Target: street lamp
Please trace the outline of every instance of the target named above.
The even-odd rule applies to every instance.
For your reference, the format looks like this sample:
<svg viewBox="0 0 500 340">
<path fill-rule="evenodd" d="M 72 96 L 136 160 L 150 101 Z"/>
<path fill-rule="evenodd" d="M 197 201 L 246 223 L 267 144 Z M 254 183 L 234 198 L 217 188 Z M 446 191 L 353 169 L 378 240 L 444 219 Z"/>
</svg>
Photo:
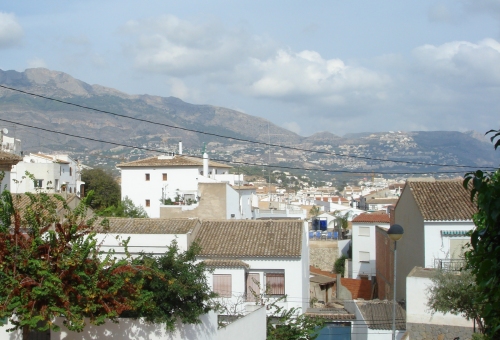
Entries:
<svg viewBox="0 0 500 340">
<path fill-rule="evenodd" d="M 390 238 L 394 241 L 394 267 L 393 290 L 393 309 L 392 332 L 392 339 L 394 340 L 396 339 L 395 334 L 395 329 L 396 307 L 396 264 L 397 256 L 396 252 L 397 246 L 397 241 L 401 239 L 404 233 L 404 229 L 399 224 L 393 224 L 389 229 L 387 233 Z"/>
</svg>

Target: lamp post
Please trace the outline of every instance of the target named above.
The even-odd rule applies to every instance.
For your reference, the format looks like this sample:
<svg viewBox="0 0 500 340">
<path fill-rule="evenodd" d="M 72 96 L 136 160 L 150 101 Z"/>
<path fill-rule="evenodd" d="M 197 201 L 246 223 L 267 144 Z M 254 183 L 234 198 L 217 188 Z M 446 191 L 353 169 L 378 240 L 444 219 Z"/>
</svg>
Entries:
<svg viewBox="0 0 500 340">
<path fill-rule="evenodd" d="M 397 254 L 396 252 L 397 248 L 397 241 L 401 239 L 404 233 L 404 229 L 399 224 L 393 224 L 389 229 L 387 233 L 390 238 L 394 241 L 394 267 L 393 290 L 393 309 L 392 332 L 392 339 L 394 340 L 396 339 L 395 334 L 396 329 L 395 325 L 396 311 L 396 276 L 397 270 L 396 272 Z"/>
</svg>

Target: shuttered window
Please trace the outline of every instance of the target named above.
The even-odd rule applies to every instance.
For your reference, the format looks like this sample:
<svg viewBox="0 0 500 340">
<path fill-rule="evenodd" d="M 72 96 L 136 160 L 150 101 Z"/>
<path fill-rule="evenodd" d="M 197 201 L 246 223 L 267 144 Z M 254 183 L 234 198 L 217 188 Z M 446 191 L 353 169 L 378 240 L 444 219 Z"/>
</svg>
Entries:
<svg viewBox="0 0 500 340">
<path fill-rule="evenodd" d="M 163 181 L 167 181 L 167 173 L 163 173 L 162 176 Z"/>
<path fill-rule="evenodd" d="M 362 262 L 370 262 L 370 254 L 369 252 L 361 251 L 359 253 L 359 261 Z"/>
<path fill-rule="evenodd" d="M 285 293 L 285 280 L 284 273 L 266 273 L 266 284 L 267 294 L 272 295 L 284 295 Z"/>
<path fill-rule="evenodd" d="M 258 273 L 249 273 L 247 276 L 246 290 L 247 290 L 246 294 L 247 298 L 246 301 L 254 302 L 256 301 L 256 297 L 260 296 L 260 274 Z"/>
<path fill-rule="evenodd" d="M 231 297 L 232 295 L 232 282 L 231 275 L 229 274 L 214 274 L 213 277 L 213 291 L 219 295 L 221 297 Z"/>
<path fill-rule="evenodd" d="M 370 236 L 370 227 L 359 227 L 359 236 Z"/>
</svg>

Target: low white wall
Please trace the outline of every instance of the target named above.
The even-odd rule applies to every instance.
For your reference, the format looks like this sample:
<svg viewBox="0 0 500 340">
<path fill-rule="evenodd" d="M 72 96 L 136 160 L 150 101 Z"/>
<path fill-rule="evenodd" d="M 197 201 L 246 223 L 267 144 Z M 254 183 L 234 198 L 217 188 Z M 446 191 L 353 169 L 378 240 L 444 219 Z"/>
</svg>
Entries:
<svg viewBox="0 0 500 340">
<path fill-rule="evenodd" d="M 100 326 L 94 326 L 90 325 L 86 327 L 85 331 L 79 333 L 69 331 L 62 325 L 63 319 L 58 317 L 54 323 L 61 325 L 61 332 L 51 332 L 50 340 L 94 340 L 101 339 L 162 340 L 228 340 L 232 339 L 247 340 L 264 340 L 266 337 L 266 308 L 260 308 L 227 326 L 224 328 L 218 329 L 217 313 L 211 312 L 200 317 L 202 323 L 195 325 L 178 323 L 174 332 L 166 332 L 164 324 L 149 324 L 141 320 L 127 319 L 120 319 L 120 323 L 113 323 L 109 321 L 105 324 Z M 20 331 L 9 333 L 4 331 L 10 326 L 0 326 L 0 340 L 22 340 L 22 335 Z"/>
<path fill-rule="evenodd" d="M 473 327 L 473 320 L 468 321 L 463 317 L 459 315 L 454 315 L 449 313 L 445 314 L 437 312 L 432 315 L 427 306 L 428 297 L 427 292 L 428 289 L 432 284 L 431 278 L 409 276 L 406 279 L 407 290 L 406 299 L 406 305 L 407 323 L 414 323 L 421 324 L 419 323 L 442 325 L 468 327 Z"/>
<path fill-rule="evenodd" d="M 240 340 L 247 339 L 254 339 L 258 340 L 262 339 L 266 339 L 266 307 L 261 307 L 253 312 L 238 320 L 230 324 L 224 328 L 219 329 L 217 337 L 218 340 L 231 340 L 236 339 Z"/>
</svg>

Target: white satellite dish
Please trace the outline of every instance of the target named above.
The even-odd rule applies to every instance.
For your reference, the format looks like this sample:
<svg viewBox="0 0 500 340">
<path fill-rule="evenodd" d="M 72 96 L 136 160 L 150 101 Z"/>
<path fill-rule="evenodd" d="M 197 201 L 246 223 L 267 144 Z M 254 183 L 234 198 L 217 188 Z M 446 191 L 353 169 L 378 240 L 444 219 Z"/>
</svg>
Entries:
<svg viewBox="0 0 500 340">
<path fill-rule="evenodd" d="M 8 133 L 8 129 L 7 128 L 3 128 L 2 131 L 3 134 L 7 134 Z"/>
</svg>

